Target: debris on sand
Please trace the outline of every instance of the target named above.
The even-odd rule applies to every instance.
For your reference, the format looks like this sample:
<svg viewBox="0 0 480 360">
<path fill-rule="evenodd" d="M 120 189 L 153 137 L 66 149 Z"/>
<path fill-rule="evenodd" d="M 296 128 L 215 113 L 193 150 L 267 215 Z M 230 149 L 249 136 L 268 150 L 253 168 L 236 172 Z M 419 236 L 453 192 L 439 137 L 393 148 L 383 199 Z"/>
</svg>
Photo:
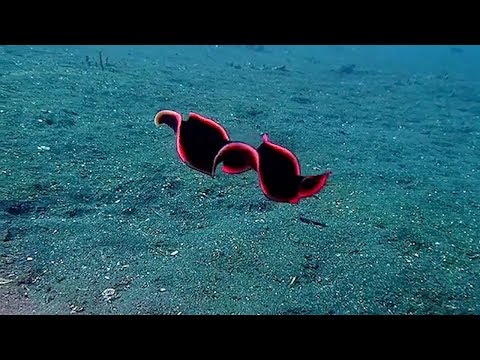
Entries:
<svg viewBox="0 0 480 360">
<path fill-rule="evenodd" d="M 356 66 L 355 64 L 349 64 L 345 65 L 342 65 L 337 71 L 340 73 L 345 74 L 349 74 L 353 73 L 354 70 Z"/>
<path fill-rule="evenodd" d="M 115 289 L 111 288 L 106 288 L 102 293 L 103 298 L 105 301 L 109 301 L 113 299 L 115 297 L 116 293 Z"/>
<path fill-rule="evenodd" d="M 14 281 L 15 280 L 10 279 L 0 278 L 0 285 L 5 285 Z"/>
<path fill-rule="evenodd" d="M 280 66 L 276 66 L 272 68 L 272 70 L 279 71 L 289 71 L 286 69 L 286 65 L 282 65 Z"/>
</svg>

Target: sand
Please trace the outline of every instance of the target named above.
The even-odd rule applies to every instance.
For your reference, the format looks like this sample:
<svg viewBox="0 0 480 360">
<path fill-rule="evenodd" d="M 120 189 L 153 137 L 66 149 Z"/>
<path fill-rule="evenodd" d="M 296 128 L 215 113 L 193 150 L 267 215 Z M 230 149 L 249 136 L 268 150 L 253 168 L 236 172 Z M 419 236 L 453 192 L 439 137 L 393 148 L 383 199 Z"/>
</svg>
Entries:
<svg viewBox="0 0 480 360">
<path fill-rule="evenodd" d="M 320 49 L 317 53 L 279 47 L 256 48 L 216 46 L 143 47 L 75 46 L 2 46 L 0 56 L 0 314 L 480 314 L 480 249 L 478 225 L 480 210 L 480 166 L 479 162 L 480 98 L 478 78 L 444 67 L 417 70 L 412 66 L 383 66 L 357 54 L 353 62 L 346 47 Z M 159 109 L 170 109 L 186 114 L 191 110 L 221 122 L 235 139 L 260 145 L 262 131 L 297 154 L 304 174 L 318 174 L 329 168 L 333 173 L 324 191 L 295 205 L 272 202 L 261 193 L 254 171 L 234 176 L 220 174 L 214 179 L 192 170 L 178 160 L 172 130 L 154 127 L 153 118 Z M 444 49 L 450 65 L 467 55 Z"/>
</svg>

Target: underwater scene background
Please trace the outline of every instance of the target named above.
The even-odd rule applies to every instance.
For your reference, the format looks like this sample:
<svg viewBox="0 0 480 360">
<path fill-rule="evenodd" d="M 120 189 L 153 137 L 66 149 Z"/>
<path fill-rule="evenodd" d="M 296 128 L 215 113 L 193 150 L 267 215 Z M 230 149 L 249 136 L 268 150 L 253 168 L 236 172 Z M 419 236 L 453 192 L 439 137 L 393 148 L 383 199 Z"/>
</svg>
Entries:
<svg viewBox="0 0 480 360">
<path fill-rule="evenodd" d="M 0 314 L 480 314 L 480 242 L 478 224 L 480 212 L 480 46 L 303 46 L 297 45 L 57 46 L 0 46 Z M 296 154 L 305 175 L 332 171 L 323 191 L 295 205 L 272 201 L 262 194 L 255 171 L 230 176 L 219 171 L 214 178 L 189 168 L 179 160 L 172 129 L 154 126 L 154 115 L 164 108 L 186 115 L 192 111 L 223 124 L 233 138 L 258 146 L 264 133 Z"/>
</svg>

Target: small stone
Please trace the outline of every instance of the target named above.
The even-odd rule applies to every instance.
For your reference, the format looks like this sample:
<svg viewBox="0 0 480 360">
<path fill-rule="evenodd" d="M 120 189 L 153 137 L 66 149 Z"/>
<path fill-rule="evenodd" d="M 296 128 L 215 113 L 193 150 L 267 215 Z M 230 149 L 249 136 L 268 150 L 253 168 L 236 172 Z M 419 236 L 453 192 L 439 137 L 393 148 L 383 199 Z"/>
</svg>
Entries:
<svg viewBox="0 0 480 360">
<path fill-rule="evenodd" d="M 177 255 L 179 252 L 180 251 L 176 250 L 174 251 L 169 255 L 173 256 Z"/>
<path fill-rule="evenodd" d="M 166 288 L 160 288 L 159 292 L 160 291 L 161 292 L 165 292 L 166 290 Z"/>
<path fill-rule="evenodd" d="M 32 261 L 33 259 L 33 257 L 27 257 L 26 260 L 28 261 Z"/>
<path fill-rule="evenodd" d="M 115 289 L 111 288 L 106 288 L 102 293 L 102 295 L 105 301 L 109 301 L 114 297 L 116 292 Z"/>
</svg>

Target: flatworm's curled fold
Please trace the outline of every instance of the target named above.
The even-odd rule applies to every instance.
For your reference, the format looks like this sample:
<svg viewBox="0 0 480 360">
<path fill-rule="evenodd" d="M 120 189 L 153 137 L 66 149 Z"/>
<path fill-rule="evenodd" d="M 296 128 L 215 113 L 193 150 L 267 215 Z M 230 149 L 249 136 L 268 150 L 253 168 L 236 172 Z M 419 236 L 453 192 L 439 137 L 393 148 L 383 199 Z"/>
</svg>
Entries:
<svg viewBox="0 0 480 360">
<path fill-rule="evenodd" d="M 219 163 L 223 163 L 222 168 L 223 172 L 230 174 L 238 174 L 253 169 L 257 171 L 259 159 L 255 148 L 248 144 L 241 142 L 231 142 L 225 146 L 216 154 L 212 167 L 212 178 L 215 174 L 215 170 Z"/>
<path fill-rule="evenodd" d="M 262 134 L 262 143 L 256 148 L 244 142 L 231 141 L 227 131 L 215 121 L 191 112 L 185 122 L 181 114 L 170 110 L 162 110 L 157 113 L 154 121 L 156 126 L 167 125 L 175 132 L 177 153 L 182 161 L 194 169 L 214 177 L 217 167 L 221 162 L 223 172 L 229 174 L 239 174 L 252 169 L 257 172 L 261 191 L 271 200 L 296 204 L 303 198 L 308 198 L 320 192 L 326 184 L 331 172 L 327 171 L 319 175 L 302 176 L 300 164 L 296 156 L 288 149 L 270 141 L 267 134 Z"/>
</svg>

